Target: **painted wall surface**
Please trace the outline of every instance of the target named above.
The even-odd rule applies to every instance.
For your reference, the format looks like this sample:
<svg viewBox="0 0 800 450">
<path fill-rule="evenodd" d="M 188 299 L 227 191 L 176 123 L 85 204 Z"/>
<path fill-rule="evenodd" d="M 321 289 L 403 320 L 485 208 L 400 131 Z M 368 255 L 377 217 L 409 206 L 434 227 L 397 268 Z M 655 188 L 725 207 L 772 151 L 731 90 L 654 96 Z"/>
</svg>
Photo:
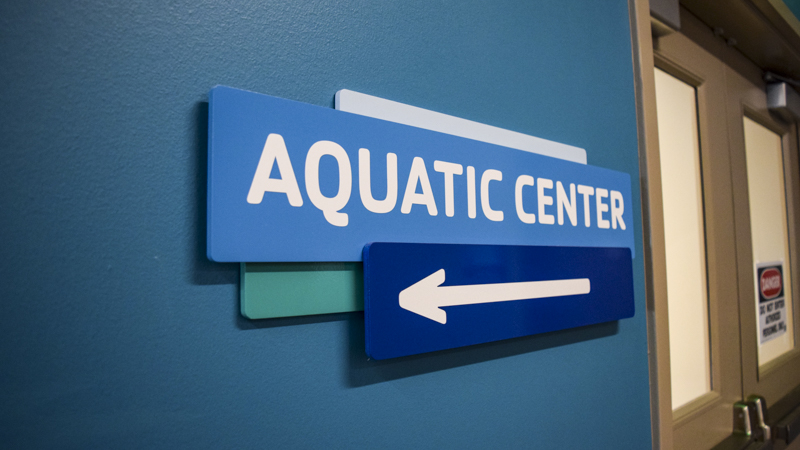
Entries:
<svg viewBox="0 0 800 450">
<path fill-rule="evenodd" d="M 786 0 L 782 3 L 784 3 L 794 15 L 796 17 L 800 17 L 800 0 Z"/>
<path fill-rule="evenodd" d="M 637 237 L 634 264 L 636 316 L 617 322 L 382 362 L 366 360 L 363 313 L 249 322 L 238 314 L 238 265 L 210 263 L 205 257 L 205 190 L 208 90 L 218 83 L 331 108 L 338 89 L 346 88 L 588 149 L 588 163 L 638 176 L 634 95 L 627 2 L 410 2 L 319 1 L 305 2 L 68 1 L 0 2 L 0 416 L 0 443 L 9 448 L 418 448 L 650 448 L 650 431 L 645 310 L 641 240 Z M 635 233 L 641 237 L 638 183 L 634 183 Z"/>
</svg>

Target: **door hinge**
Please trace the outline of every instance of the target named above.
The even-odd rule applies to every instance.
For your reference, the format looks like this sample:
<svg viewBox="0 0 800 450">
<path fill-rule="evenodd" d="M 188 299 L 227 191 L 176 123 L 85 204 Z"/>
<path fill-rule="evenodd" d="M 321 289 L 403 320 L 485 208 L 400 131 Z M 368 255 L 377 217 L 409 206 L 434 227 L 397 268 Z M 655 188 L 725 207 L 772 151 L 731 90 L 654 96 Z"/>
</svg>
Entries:
<svg viewBox="0 0 800 450">
<path fill-rule="evenodd" d="M 771 441 L 771 431 L 767 423 L 766 400 L 761 396 L 751 395 L 744 401 L 734 403 L 734 433 L 751 437 L 757 441 Z"/>
<path fill-rule="evenodd" d="M 752 436 L 753 432 L 753 426 L 752 426 L 754 415 L 751 406 L 744 402 L 740 401 L 733 404 L 734 414 L 733 416 L 734 420 L 734 434 Z"/>
<path fill-rule="evenodd" d="M 763 396 L 755 395 L 750 395 L 747 399 L 748 404 L 752 404 L 754 406 L 757 421 L 754 425 L 758 427 L 762 430 L 763 439 L 761 440 L 768 441 L 772 439 L 770 425 L 767 425 L 768 418 L 767 417 L 767 410 L 766 401 Z"/>
</svg>

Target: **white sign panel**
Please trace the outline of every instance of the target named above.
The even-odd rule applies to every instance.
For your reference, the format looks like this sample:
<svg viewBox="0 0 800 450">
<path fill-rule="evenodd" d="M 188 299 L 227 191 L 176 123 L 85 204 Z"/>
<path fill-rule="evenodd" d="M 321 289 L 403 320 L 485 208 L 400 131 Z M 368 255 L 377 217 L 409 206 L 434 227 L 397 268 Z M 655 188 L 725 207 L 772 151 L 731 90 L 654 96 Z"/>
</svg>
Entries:
<svg viewBox="0 0 800 450">
<path fill-rule="evenodd" d="M 762 345 L 786 333 L 787 329 L 787 317 L 784 291 L 783 274 L 783 262 L 758 264 L 756 276 L 758 297 L 759 327 L 759 344 Z"/>
</svg>

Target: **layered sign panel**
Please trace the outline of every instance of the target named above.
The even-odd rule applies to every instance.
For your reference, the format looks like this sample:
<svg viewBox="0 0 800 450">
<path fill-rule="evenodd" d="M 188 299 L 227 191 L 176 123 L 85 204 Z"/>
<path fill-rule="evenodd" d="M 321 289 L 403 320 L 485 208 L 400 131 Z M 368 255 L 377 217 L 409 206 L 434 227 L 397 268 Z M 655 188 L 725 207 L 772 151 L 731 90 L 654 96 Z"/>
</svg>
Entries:
<svg viewBox="0 0 800 450">
<path fill-rule="evenodd" d="M 614 248 L 373 243 L 364 248 L 366 352 L 374 359 L 385 359 L 577 327 L 632 317 L 634 313 L 632 263 L 629 248 Z"/>
<path fill-rule="evenodd" d="M 628 174 L 557 159 L 479 141 L 265 95 L 219 86 L 210 92 L 208 219 L 208 255 L 213 261 L 230 262 L 361 261 L 363 245 L 374 241 L 429 243 L 603 247 L 624 247 L 633 252 L 633 222 L 630 178 Z"/>
</svg>

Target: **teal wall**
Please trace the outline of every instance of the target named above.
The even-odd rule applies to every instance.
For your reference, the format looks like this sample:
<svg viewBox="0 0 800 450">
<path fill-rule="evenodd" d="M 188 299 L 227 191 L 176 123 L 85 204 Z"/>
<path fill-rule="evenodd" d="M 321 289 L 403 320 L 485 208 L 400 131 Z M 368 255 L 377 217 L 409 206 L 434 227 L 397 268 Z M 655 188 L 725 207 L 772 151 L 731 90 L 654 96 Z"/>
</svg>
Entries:
<svg viewBox="0 0 800 450">
<path fill-rule="evenodd" d="M 588 163 L 629 173 L 634 183 L 635 233 L 641 237 L 635 108 L 627 2 L 386 1 L 234 2 L 131 0 L 127 2 L 8 0 L 0 3 L 0 367 L 0 443 L 9 448 L 543 448 L 642 449 L 651 446 L 642 256 L 634 260 L 636 316 L 619 322 L 380 362 L 365 357 L 362 313 L 249 322 L 238 314 L 238 264 L 213 264 L 204 257 L 207 91 L 218 83 L 331 108 L 335 91 L 347 88 L 588 149 Z"/>
<path fill-rule="evenodd" d="M 784 0 L 784 2 L 790 10 L 795 17 L 800 18 L 800 0 Z"/>
</svg>

